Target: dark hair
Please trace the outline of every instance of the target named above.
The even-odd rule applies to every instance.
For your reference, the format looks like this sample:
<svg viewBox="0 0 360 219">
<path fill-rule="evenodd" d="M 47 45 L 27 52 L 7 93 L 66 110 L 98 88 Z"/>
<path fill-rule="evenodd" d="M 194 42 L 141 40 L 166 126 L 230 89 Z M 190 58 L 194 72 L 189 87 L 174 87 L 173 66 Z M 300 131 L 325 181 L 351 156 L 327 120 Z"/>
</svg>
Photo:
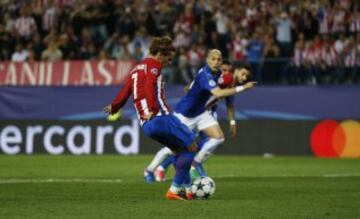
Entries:
<svg viewBox="0 0 360 219">
<path fill-rule="evenodd" d="M 234 68 L 234 71 L 238 69 L 245 69 L 248 71 L 247 80 L 243 83 L 253 80 L 253 75 L 251 71 L 251 65 L 247 62 L 240 62 L 236 63 L 236 64 Z"/>
<path fill-rule="evenodd" d="M 245 68 L 246 69 L 251 73 L 251 65 L 247 62 L 239 62 L 235 64 L 234 65 L 234 70 L 239 69 Z"/>
<path fill-rule="evenodd" d="M 222 64 L 228 65 L 232 65 L 229 60 L 226 60 L 226 59 L 222 61 Z"/>
<path fill-rule="evenodd" d="M 151 42 L 149 47 L 149 51 L 151 55 L 155 55 L 159 53 L 163 55 L 168 55 L 173 51 L 175 51 L 174 47 L 172 45 L 172 39 L 168 36 L 164 36 L 162 37 L 157 37 L 153 38 Z"/>
</svg>

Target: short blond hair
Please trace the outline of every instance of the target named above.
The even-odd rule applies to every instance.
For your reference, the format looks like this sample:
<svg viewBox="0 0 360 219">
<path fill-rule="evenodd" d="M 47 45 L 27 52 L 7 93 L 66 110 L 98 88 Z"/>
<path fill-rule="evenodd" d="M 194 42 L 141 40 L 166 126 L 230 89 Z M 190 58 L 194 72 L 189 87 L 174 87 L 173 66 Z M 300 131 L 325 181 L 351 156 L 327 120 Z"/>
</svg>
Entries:
<svg viewBox="0 0 360 219">
<path fill-rule="evenodd" d="M 221 57 L 222 55 L 222 54 L 220 50 L 218 49 L 212 49 L 208 51 L 207 57 L 208 59 L 211 55 L 216 53 L 220 55 Z"/>
</svg>

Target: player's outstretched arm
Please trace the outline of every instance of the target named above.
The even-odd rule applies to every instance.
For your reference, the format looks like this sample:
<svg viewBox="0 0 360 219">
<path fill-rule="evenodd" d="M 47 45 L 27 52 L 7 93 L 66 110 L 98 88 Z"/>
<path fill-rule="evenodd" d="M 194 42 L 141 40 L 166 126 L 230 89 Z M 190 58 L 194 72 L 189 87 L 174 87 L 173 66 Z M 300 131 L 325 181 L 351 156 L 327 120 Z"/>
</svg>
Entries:
<svg viewBox="0 0 360 219">
<path fill-rule="evenodd" d="M 107 113 L 110 114 L 114 114 L 118 112 L 121 108 L 126 103 L 128 99 L 131 94 L 132 90 L 132 82 L 130 76 L 126 81 L 126 82 L 124 86 L 118 93 L 113 101 L 110 105 L 105 106 L 103 110 Z"/>
<path fill-rule="evenodd" d="M 253 81 L 249 82 L 246 83 L 246 84 L 239 86 L 238 86 L 231 88 L 219 89 L 221 88 L 217 87 L 211 90 L 211 92 L 216 98 L 220 98 L 230 96 L 240 92 L 244 91 L 253 87 L 254 87 L 257 82 Z"/>
</svg>

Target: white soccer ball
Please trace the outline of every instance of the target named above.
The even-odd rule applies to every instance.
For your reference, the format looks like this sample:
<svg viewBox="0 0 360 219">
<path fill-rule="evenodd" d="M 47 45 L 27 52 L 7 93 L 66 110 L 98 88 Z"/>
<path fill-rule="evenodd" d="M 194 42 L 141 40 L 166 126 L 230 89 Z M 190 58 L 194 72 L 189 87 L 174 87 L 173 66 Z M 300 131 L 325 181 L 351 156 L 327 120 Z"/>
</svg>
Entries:
<svg viewBox="0 0 360 219">
<path fill-rule="evenodd" d="M 192 184 L 191 190 L 195 197 L 195 198 L 202 199 L 206 199 L 212 196 L 215 192 L 215 182 L 209 177 L 199 177 L 194 180 Z"/>
</svg>

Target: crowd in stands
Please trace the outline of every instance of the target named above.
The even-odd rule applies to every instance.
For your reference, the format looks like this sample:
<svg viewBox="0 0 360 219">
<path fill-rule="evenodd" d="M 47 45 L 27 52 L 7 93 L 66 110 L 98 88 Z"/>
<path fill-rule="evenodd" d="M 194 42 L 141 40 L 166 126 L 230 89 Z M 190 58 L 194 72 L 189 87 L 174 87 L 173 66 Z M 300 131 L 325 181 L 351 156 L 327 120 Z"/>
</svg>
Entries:
<svg viewBox="0 0 360 219">
<path fill-rule="evenodd" d="M 219 48 L 225 58 L 233 62 L 249 62 L 256 79 L 263 82 L 308 83 L 312 84 L 323 83 L 358 83 L 360 79 L 360 2 L 356 0 L 304 0 L 300 1 L 284 0 L 153 0 L 2 0 L 0 4 L 0 60 L 11 60 L 15 62 L 44 60 L 49 61 L 87 59 L 102 59 L 140 60 L 147 54 L 147 49 L 152 36 L 169 35 L 173 38 L 177 54 L 174 63 L 178 70 L 177 76 L 168 80 L 189 83 L 199 67 L 203 64 L 206 53 L 209 48 Z"/>
</svg>

